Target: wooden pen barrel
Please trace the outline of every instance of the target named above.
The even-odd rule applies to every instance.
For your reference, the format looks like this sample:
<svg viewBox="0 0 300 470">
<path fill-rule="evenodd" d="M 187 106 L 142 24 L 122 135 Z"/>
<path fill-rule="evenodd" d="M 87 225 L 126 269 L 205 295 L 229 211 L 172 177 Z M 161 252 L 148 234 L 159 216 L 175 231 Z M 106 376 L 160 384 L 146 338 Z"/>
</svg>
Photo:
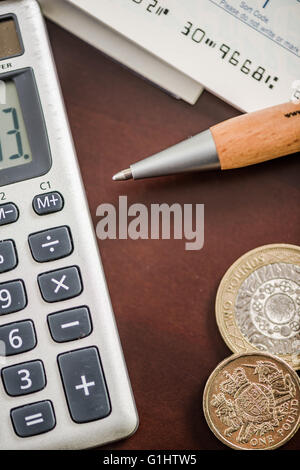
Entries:
<svg viewBox="0 0 300 470">
<path fill-rule="evenodd" d="M 300 104 L 295 104 L 290 102 L 262 110 L 230 119 L 225 121 L 210 128 L 212 134 L 215 142 L 222 169 L 229 169 L 247 166 L 290 154 L 295 153 L 300 151 Z"/>
</svg>

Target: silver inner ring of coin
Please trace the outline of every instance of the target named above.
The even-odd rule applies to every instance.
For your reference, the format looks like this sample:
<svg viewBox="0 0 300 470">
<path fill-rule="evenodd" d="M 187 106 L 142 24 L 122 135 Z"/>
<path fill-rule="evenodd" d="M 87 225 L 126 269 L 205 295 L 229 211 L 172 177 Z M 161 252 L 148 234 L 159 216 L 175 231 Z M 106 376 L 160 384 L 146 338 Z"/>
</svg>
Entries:
<svg viewBox="0 0 300 470">
<path fill-rule="evenodd" d="M 247 339 L 252 344 L 259 349 L 275 354 L 296 354 L 300 352 L 300 267 L 294 264 L 278 263 L 274 263 L 259 268 L 252 273 L 248 277 L 242 284 L 237 294 L 235 305 L 235 313 L 237 324 L 241 332 Z"/>
</svg>

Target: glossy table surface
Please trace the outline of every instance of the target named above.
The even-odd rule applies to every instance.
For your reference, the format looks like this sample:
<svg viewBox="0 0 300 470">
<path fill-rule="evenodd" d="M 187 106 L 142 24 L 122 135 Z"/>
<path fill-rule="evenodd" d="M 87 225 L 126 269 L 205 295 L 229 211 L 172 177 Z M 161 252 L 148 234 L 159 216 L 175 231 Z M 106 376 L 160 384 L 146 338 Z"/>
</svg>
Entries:
<svg viewBox="0 0 300 470">
<path fill-rule="evenodd" d="M 194 107 L 175 99 L 133 74 L 88 45 L 52 23 L 47 22 L 49 33 L 95 228 L 100 219 L 96 215 L 96 209 L 102 203 L 111 203 L 117 208 L 119 195 L 128 196 L 128 204 L 143 203 L 149 208 L 151 203 L 205 204 L 205 241 L 203 249 L 198 251 L 185 251 L 185 240 L 107 240 L 98 242 L 140 418 L 139 430 L 131 438 L 106 447 L 112 449 L 225 449 L 224 445 L 216 439 L 207 426 L 202 409 L 202 395 L 206 380 L 217 364 L 231 354 L 217 330 L 214 308 L 216 292 L 221 278 L 229 266 L 244 253 L 258 246 L 271 243 L 300 244 L 299 188 L 300 161 L 299 154 L 239 170 L 175 176 L 150 180 L 120 183 L 111 181 L 112 175 L 135 161 L 152 154 L 201 131 L 239 112 L 206 91 Z M 300 431 L 284 448 L 289 449 L 300 449 Z"/>
</svg>

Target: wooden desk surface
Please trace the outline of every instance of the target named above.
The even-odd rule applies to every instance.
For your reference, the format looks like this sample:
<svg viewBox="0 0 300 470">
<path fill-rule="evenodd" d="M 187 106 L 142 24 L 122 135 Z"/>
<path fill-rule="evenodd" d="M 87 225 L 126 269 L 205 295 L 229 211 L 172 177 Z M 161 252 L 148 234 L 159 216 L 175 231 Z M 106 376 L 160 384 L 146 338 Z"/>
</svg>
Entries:
<svg viewBox="0 0 300 470">
<path fill-rule="evenodd" d="M 206 92 L 193 107 L 166 94 L 104 56 L 99 52 L 48 21 L 49 32 L 92 215 L 95 227 L 97 222 L 96 207 L 104 202 L 118 206 L 118 195 L 128 195 L 128 204 L 139 202 L 150 207 L 151 203 L 205 203 L 205 245 L 201 251 L 184 251 L 184 240 L 109 240 L 99 243 L 103 263 L 140 418 L 140 428 L 130 439 L 111 445 L 110 449 L 225 449 L 209 429 L 202 413 L 202 394 L 206 380 L 216 365 L 230 354 L 219 333 L 215 322 L 214 303 L 218 285 L 225 271 L 239 256 L 258 246 L 271 243 L 283 243 L 299 244 L 300 237 L 299 210 L 300 195 L 299 186 L 300 161 L 298 155 L 235 171 L 205 173 L 134 182 L 116 183 L 111 180 L 112 175 L 135 161 L 165 148 L 227 118 L 238 115 L 238 111 Z M 300 431 L 284 448 L 289 449 L 300 449 Z"/>
</svg>

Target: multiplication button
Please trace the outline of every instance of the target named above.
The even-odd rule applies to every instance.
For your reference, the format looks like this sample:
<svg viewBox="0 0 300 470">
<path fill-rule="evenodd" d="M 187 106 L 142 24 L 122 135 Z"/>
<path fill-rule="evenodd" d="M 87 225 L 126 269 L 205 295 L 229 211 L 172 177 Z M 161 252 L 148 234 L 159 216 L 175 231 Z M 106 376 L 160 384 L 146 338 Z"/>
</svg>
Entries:
<svg viewBox="0 0 300 470">
<path fill-rule="evenodd" d="M 55 427 L 56 421 L 52 403 L 48 400 L 43 401 L 20 407 L 11 410 L 11 418 L 15 432 L 20 437 L 28 437 L 44 433 L 50 431 Z"/>
<path fill-rule="evenodd" d="M 98 351 L 96 347 L 92 347 L 61 354 L 58 358 L 58 362 L 70 412 L 72 419 L 77 423 L 83 423 L 93 421 L 104 418 L 110 414 L 111 410 L 110 402 Z"/>
<path fill-rule="evenodd" d="M 75 340 L 83 338 L 89 335 L 92 331 L 92 327 L 90 315 L 88 307 L 79 307 L 77 308 L 71 309 L 55 313 L 48 315 L 48 323 L 51 334 L 53 340 L 60 343 L 63 342 Z"/>
<path fill-rule="evenodd" d="M 32 255 L 34 259 L 38 262 L 48 262 L 48 261 L 60 259 L 69 255 L 70 255 L 73 250 L 71 235 L 69 228 L 65 226 L 55 228 L 46 230 L 29 235 L 28 240 Z"/>
<path fill-rule="evenodd" d="M 51 303 L 60 301 L 72 298 L 77 296 L 81 293 L 83 288 L 79 269 L 76 266 L 72 266 L 42 274 L 38 276 L 38 281 L 42 297 L 47 302 Z"/>
</svg>

